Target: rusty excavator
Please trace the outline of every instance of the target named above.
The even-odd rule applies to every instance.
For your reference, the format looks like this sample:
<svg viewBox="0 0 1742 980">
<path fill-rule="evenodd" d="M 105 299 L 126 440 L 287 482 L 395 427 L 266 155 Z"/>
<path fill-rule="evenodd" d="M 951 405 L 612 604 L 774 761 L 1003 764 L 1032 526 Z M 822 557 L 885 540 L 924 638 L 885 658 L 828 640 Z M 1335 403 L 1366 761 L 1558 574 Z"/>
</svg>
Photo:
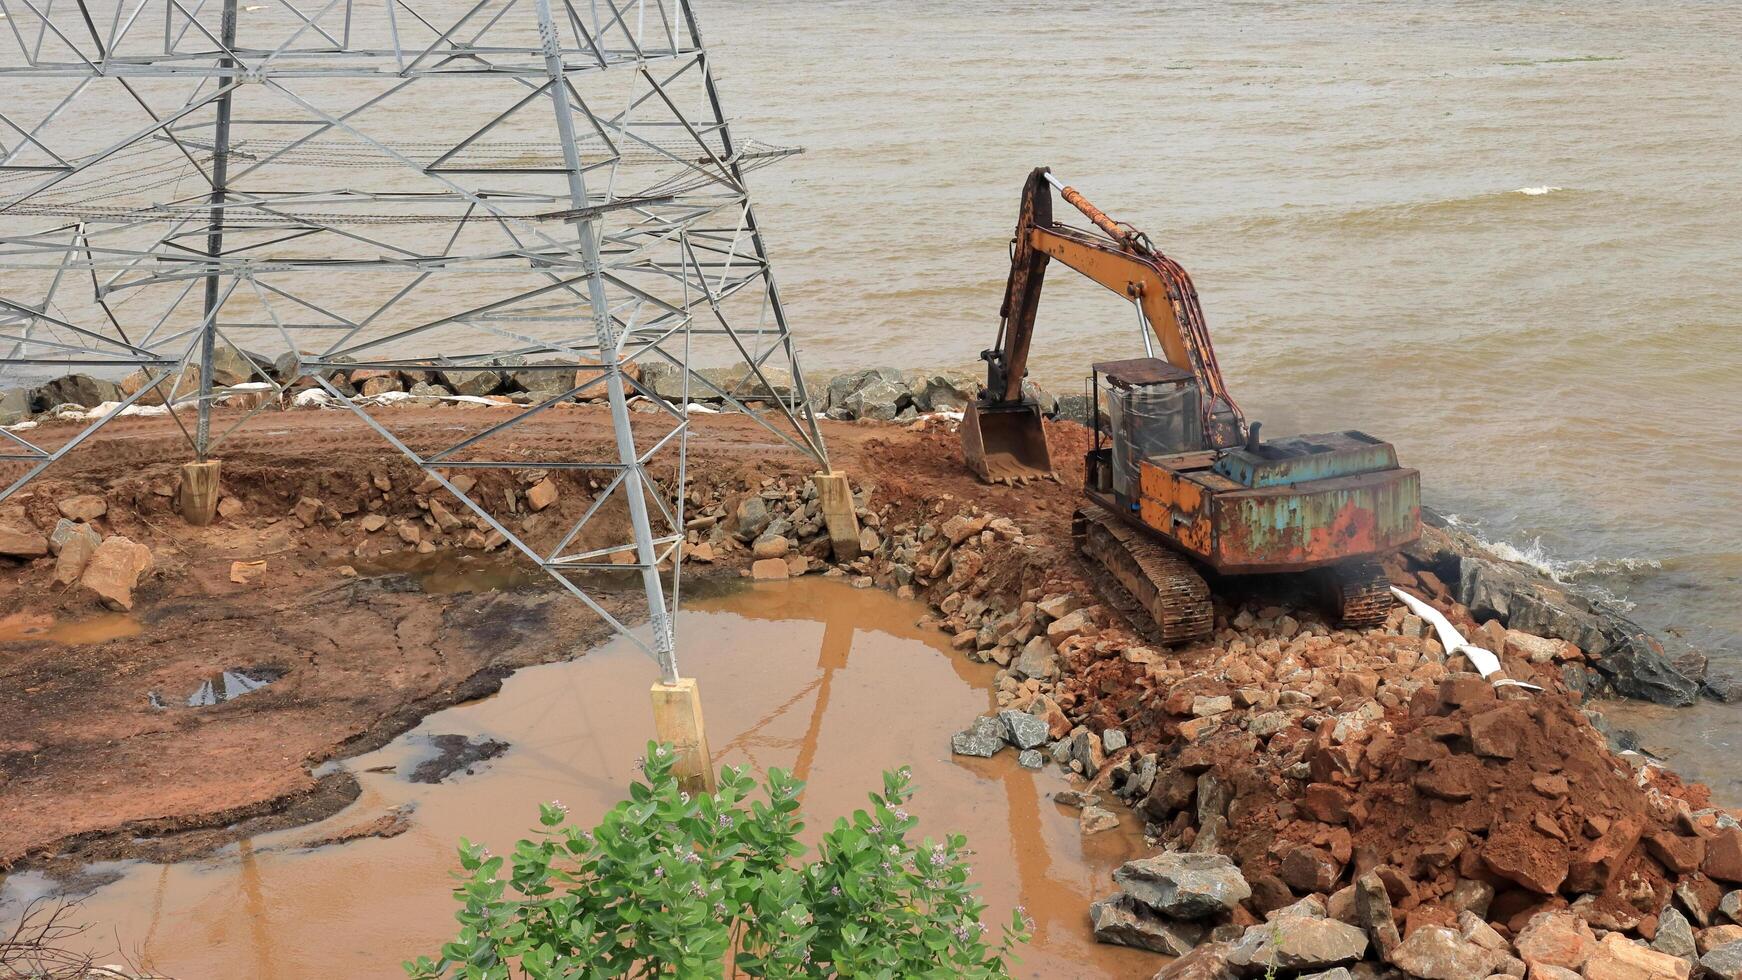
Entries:
<svg viewBox="0 0 1742 980">
<path fill-rule="evenodd" d="M 1378 559 L 1420 535 L 1419 473 L 1399 465 L 1393 445 L 1354 430 L 1262 440 L 1259 421 L 1248 423 L 1225 387 L 1194 287 L 1185 270 L 1154 247 L 1145 234 L 1107 215 L 1040 167 L 1025 182 L 996 346 L 981 353 L 988 366 L 986 390 L 968 405 L 960 432 L 966 462 L 984 481 L 1013 483 L 1054 474 L 1039 404 L 1022 390 L 1044 274 L 1054 259 L 1135 304 L 1147 356 L 1092 364 L 1092 445 L 1084 460 L 1085 505 L 1073 515 L 1073 536 L 1107 599 L 1156 642 L 1172 645 L 1203 639 L 1214 630 L 1208 575 L 1303 574 L 1308 575 L 1345 626 L 1364 627 L 1382 622 L 1394 602 Z M 1097 229 L 1091 232 L 1053 221 L 1053 189 Z"/>
</svg>

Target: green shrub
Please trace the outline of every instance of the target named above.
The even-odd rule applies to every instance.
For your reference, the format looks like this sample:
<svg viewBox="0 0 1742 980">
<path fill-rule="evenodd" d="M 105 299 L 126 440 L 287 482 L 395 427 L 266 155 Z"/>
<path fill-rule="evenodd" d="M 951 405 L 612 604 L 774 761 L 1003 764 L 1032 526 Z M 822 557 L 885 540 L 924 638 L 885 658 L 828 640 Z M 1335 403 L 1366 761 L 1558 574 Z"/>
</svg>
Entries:
<svg viewBox="0 0 1742 980">
<path fill-rule="evenodd" d="M 909 770 L 884 774 L 884 792 L 870 795 L 871 808 L 837 820 L 808 864 L 797 836 L 804 826 L 798 803 L 803 784 L 779 769 L 769 771 L 761 800 L 750 800 L 757 782 L 736 768 L 723 769 L 717 794 L 692 796 L 679 788 L 668 747 L 649 743 L 642 782 L 591 831 L 569 825 L 561 803 L 542 804 L 539 837 L 520 841 L 506 858 L 462 840 L 457 939 L 442 946 L 440 959 L 421 958 L 404 966 L 416 978 L 599 977 L 1007 977 L 1015 947 L 1029 939 L 1028 924 L 1018 908 L 996 946 L 987 942 L 961 835 L 914 845 L 906 837 L 917 821 L 901 808 L 911 797 Z"/>
</svg>

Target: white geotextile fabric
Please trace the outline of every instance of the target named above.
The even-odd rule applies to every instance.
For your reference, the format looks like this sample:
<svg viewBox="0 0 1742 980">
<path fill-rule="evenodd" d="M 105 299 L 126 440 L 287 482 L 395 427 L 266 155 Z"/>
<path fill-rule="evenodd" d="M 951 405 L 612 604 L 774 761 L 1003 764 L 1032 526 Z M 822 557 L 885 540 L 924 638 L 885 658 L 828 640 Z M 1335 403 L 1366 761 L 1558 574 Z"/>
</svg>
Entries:
<svg viewBox="0 0 1742 980">
<path fill-rule="evenodd" d="M 1470 644 L 1442 613 L 1422 600 L 1394 586 L 1390 589 L 1413 613 L 1432 624 L 1437 631 L 1439 642 L 1449 655 L 1460 653 L 1466 657 L 1485 680 L 1503 669 L 1499 658 L 1492 651 Z M 1506 684 L 1519 686 L 1531 690 L 1540 691 L 1541 687 L 1507 678 L 1501 678 L 1494 681 L 1496 685 Z"/>
</svg>

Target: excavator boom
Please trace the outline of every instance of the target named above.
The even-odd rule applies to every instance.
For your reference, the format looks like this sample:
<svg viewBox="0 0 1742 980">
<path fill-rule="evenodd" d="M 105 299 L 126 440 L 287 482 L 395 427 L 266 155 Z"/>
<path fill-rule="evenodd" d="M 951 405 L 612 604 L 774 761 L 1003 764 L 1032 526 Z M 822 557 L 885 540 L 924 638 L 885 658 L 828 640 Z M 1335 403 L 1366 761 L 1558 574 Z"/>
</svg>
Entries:
<svg viewBox="0 0 1742 980">
<path fill-rule="evenodd" d="M 970 468 L 989 483 L 1052 475 L 1053 470 L 1038 403 L 1023 394 L 1023 385 L 1042 286 L 1049 263 L 1054 259 L 1136 304 L 1146 328 L 1145 347 L 1158 346 L 1169 363 L 1192 374 L 1200 390 L 1204 429 L 1212 449 L 1235 445 L 1245 440 L 1245 421 L 1225 387 L 1193 285 L 1185 270 L 1154 248 L 1145 235 L 1107 216 L 1072 188 L 1057 184 L 1047 168 L 1036 168 L 1026 180 L 1011 249 L 1011 266 L 1004 296 L 997 344 L 980 355 L 988 364 L 987 388 L 968 408 L 962 428 L 963 454 Z M 1069 227 L 1053 221 L 1052 189 L 1093 223 L 1099 234 Z"/>
</svg>

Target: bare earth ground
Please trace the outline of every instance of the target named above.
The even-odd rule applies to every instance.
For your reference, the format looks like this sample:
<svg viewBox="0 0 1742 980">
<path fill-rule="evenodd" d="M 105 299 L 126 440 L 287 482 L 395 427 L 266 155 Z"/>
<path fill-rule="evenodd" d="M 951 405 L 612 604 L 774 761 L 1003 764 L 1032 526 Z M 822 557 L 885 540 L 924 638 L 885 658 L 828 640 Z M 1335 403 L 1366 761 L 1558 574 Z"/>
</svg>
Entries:
<svg viewBox="0 0 1742 980">
<path fill-rule="evenodd" d="M 188 450 L 179 428 L 164 417 L 117 420 L 0 508 L 0 519 L 25 517 L 45 531 L 58 519 L 55 502 L 78 493 L 99 493 L 110 503 L 100 527 L 151 547 L 157 564 L 134 595 L 139 634 L 70 647 L 24 636 L 0 643 L 0 870 L 23 864 L 71 867 L 89 860 L 133 856 L 175 859 L 272 827 L 321 818 L 347 804 L 357 791 L 347 774 L 312 775 L 321 762 L 377 747 L 439 708 L 489 693 L 516 667 L 575 656 L 607 634 L 596 616 L 541 577 L 529 562 L 498 551 L 486 559 L 529 572 L 513 588 L 469 594 L 429 594 L 407 584 L 403 576 L 371 574 L 412 551 L 389 527 L 370 535 L 357 524 L 370 511 L 397 520 L 424 516 L 417 500 L 441 499 L 464 516 L 446 492 L 415 493 L 422 474 L 349 412 L 300 411 L 258 416 L 222 447 L 224 492 L 242 502 L 241 512 L 207 529 L 189 528 L 174 512 L 171 494 Z M 1075 493 L 1052 482 L 1017 488 L 981 487 L 963 470 L 952 436 L 889 425 L 832 423 L 826 426 L 832 463 L 896 502 L 945 494 L 976 501 L 1062 539 Z M 698 417 L 691 442 L 691 483 L 735 493 L 774 475 L 800 479 L 815 467 L 747 418 L 727 415 Z M 610 435 L 608 417 L 595 406 L 575 406 L 527 420 L 491 445 L 491 456 L 538 463 L 567 457 L 604 458 Z M 0 624 L 77 620 L 100 610 L 89 592 L 55 584 L 51 559 L 0 570 Z M 468 430 L 509 416 L 509 409 L 385 409 L 393 430 L 409 442 L 446 439 L 461 419 Z M 286 671 L 280 681 L 215 709 L 181 707 L 189 692 L 223 669 L 263 667 Z M 572 489 L 525 534 L 540 544 L 578 518 L 588 495 Z M 262 560 L 265 568 L 245 585 L 231 581 L 231 562 Z M 291 513 L 304 496 L 322 500 L 324 513 L 307 526 Z M 72 424 L 34 431 L 37 443 L 53 446 L 79 431 Z M 614 615 L 636 616 L 633 591 L 605 599 Z M 736 576 L 740 553 L 700 573 Z M 154 691 L 169 708 L 152 707 Z"/>
</svg>

